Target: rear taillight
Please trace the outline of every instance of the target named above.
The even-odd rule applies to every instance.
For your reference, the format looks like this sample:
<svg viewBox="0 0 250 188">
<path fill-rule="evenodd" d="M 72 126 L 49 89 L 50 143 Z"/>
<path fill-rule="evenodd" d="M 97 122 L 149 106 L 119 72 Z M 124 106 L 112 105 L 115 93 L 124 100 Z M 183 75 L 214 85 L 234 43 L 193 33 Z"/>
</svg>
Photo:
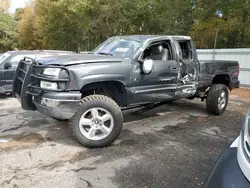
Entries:
<svg viewBox="0 0 250 188">
<path fill-rule="evenodd" d="M 237 72 L 233 72 L 232 75 L 234 77 L 239 77 L 240 71 L 240 65 L 238 63 L 238 68 Z"/>
</svg>

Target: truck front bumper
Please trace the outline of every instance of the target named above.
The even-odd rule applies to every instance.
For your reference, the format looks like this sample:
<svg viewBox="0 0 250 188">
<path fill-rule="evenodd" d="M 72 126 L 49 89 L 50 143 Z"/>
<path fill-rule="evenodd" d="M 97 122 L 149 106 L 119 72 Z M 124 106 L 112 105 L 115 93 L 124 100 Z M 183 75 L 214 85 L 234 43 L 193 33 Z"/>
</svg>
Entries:
<svg viewBox="0 0 250 188">
<path fill-rule="evenodd" d="M 39 112 L 53 118 L 61 120 L 67 120 L 71 118 L 75 113 L 79 105 L 79 103 L 81 99 L 81 93 L 63 92 L 52 92 L 48 93 L 45 93 L 41 96 L 33 98 L 33 102 Z"/>
</svg>

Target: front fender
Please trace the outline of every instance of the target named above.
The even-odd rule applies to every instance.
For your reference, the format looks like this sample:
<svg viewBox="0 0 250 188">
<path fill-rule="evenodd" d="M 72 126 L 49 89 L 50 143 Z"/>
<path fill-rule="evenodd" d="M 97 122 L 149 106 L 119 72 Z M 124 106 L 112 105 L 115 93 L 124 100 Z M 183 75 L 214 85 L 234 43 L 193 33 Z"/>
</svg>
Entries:
<svg viewBox="0 0 250 188">
<path fill-rule="evenodd" d="M 79 78 L 81 79 L 77 81 L 79 82 L 78 84 L 78 88 L 80 89 L 89 84 L 94 83 L 101 82 L 114 81 L 118 82 L 117 81 L 121 83 L 125 86 L 126 86 L 126 79 L 123 75 L 115 74 L 98 74 L 96 75 L 89 75 Z"/>
<path fill-rule="evenodd" d="M 120 74 L 101 74 L 85 75 L 80 77 L 72 72 L 70 77 L 70 81 L 67 89 L 65 90 L 70 91 L 79 91 L 85 86 L 92 83 L 107 82 L 119 82 L 125 86 L 125 87 L 129 87 L 130 81 L 130 77 L 128 74 L 127 76 Z"/>
<path fill-rule="evenodd" d="M 131 73 L 132 67 L 131 60 L 125 58 L 123 62 L 101 63 L 92 63 L 80 65 L 73 65 L 69 67 L 68 68 L 70 72 L 70 79 L 69 84 L 67 89 L 68 91 L 72 90 L 77 91 L 75 90 L 80 91 L 82 87 L 91 83 L 110 81 L 117 81 L 121 83 L 126 87 L 130 87 L 131 83 Z"/>
</svg>

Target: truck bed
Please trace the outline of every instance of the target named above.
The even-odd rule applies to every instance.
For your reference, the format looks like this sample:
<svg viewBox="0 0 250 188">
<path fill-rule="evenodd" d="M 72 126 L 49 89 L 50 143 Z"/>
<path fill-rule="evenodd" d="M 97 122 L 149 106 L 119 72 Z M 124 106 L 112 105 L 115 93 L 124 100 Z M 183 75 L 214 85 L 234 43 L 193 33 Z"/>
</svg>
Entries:
<svg viewBox="0 0 250 188">
<path fill-rule="evenodd" d="M 199 84 L 199 88 L 204 88 L 208 87 L 212 84 L 215 79 L 226 78 L 224 77 L 228 78 L 226 79 L 229 83 L 228 84 L 229 89 L 231 90 L 234 88 L 239 87 L 238 74 L 239 76 L 239 64 L 237 61 L 221 60 L 201 60 L 200 63 L 200 67 Z"/>
</svg>

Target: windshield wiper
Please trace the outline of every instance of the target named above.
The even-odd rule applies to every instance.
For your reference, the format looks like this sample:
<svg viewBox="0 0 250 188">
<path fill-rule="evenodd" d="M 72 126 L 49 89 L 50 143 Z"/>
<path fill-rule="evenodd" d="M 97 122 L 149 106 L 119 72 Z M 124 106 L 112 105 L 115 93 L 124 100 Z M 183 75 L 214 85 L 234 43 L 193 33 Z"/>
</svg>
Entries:
<svg viewBox="0 0 250 188">
<path fill-rule="evenodd" d="M 100 52 L 97 54 L 104 55 L 113 56 L 113 54 L 104 52 Z"/>
</svg>

